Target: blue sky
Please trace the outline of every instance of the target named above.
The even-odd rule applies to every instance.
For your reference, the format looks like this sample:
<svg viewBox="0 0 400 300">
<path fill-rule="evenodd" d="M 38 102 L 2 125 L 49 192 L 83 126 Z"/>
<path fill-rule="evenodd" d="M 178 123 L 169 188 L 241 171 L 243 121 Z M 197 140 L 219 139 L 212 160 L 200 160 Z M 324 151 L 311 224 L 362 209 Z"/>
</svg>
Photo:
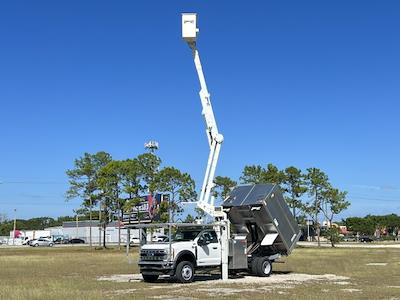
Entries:
<svg viewBox="0 0 400 300">
<path fill-rule="evenodd" d="M 400 213 L 399 153 L 400 45 L 400 3 L 395 1 L 150 1 L 19 1 L 0 3 L 0 182 L 0 212 L 12 217 L 15 207 L 19 218 L 66 215 L 79 205 L 79 199 L 66 204 L 63 195 L 68 185 L 65 170 L 73 166 L 73 160 L 85 152 L 108 151 L 116 159 L 133 157 L 144 151 L 143 142 L 155 138 L 160 144 L 159 154 L 166 165 L 173 165 L 193 175 L 199 187 L 205 168 L 208 150 L 198 93 L 199 87 L 190 52 L 180 36 L 180 12 L 194 11 L 199 14 L 200 35 L 198 44 L 219 128 L 225 137 L 217 173 L 237 179 L 245 165 L 273 163 L 282 168 L 292 165 L 302 168 L 319 167 L 328 174 L 333 185 L 348 191 L 352 206 L 341 216 L 392 213 Z"/>
</svg>

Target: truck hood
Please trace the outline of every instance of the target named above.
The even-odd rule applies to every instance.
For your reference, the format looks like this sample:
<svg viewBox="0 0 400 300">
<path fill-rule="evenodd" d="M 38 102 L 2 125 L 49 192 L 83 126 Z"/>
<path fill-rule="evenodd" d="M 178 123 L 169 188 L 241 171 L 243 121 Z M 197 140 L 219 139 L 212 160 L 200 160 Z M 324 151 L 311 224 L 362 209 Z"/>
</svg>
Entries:
<svg viewBox="0 0 400 300">
<path fill-rule="evenodd" d="M 146 244 L 141 247 L 141 249 L 146 250 L 169 250 L 169 243 L 153 243 L 151 244 Z M 174 249 L 180 249 L 185 248 L 190 249 L 190 247 L 195 243 L 192 241 L 185 241 L 183 242 L 175 242 L 171 243 L 171 247 Z"/>
</svg>

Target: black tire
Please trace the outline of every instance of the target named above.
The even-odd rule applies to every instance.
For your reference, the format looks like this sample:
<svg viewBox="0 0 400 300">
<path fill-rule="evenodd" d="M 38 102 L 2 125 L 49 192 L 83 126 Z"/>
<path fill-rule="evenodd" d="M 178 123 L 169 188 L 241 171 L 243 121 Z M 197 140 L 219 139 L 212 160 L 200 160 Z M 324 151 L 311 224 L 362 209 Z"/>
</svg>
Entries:
<svg viewBox="0 0 400 300">
<path fill-rule="evenodd" d="M 257 275 L 261 277 L 269 277 L 272 272 L 272 264 L 270 260 L 266 257 L 261 257 L 259 258 L 258 258 L 256 267 L 257 269 Z"/>
<path fill-rule="evenodd" d="M 53 247 L 54 245 L 55 244 L 51 243 L 50 242 L 49 247 Z"/>
<path fill-rule="evenodd" d="M 251 273 L 254 275 L 258 275 L 258 268 L 259 260 L 262 258 L 260 257 L 254 257 L 251 263 Z"/>
<path fill-rule="evenodd" d="M 159 276 L 160 275 L 158 275 L 142 274 L 143 280 L 146 282 L 152 282 L 150 283 L 156 282 Z"/>
<path fill-rule="evenodd" d="M 38 244 L 34 244 L 34 247 L 38 247 L 40 245 Z"/>
<path fill-rule="evenodd" d="M 182 261 L 177 265 L 175 273 L 175 276 L 178 282 L 183 283 L 189 283 L 193 281 L 195 273 L 194 267 L 192 263 L 188 261 Z"/>
</svg>

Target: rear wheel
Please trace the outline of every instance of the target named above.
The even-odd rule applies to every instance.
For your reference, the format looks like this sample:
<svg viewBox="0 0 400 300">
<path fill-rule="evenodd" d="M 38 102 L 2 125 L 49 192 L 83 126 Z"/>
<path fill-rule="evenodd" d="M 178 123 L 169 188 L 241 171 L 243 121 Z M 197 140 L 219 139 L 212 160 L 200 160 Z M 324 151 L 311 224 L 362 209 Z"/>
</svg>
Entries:
<svg viewBox="0 0 400 300">
<path fill-rule="evenodd" d="M 259 259 L 258 257 L 256 268 L 257 266 L 257 275 L 261 277 L 269 277 L 272 271 L 272 264 L 270 260 L 266 257 L 260 257 Z"/>
<path fill-rule="evenodd" d="M 181 261 L 177 266 L 175 274 L 178 281 L 182 283 L 189 283 L 193 281 L 194 277 L 194 267 L 192 263 L 188 261 Z"/>
<path fill-rule="evenodd" d="M 160 275 L 152 275 L 146 274 L 142 274 L 143 280 L 146 282 L 153 282 L 157 281 L 157 280 L 159 276 Z"/>
<path fill-rule="evenodd" d="M 38 247 L 39 246 L 38 242 L 37 244 L 34 244 L 34 247 Z"/>
<path fill-rule="evenodd" d="M 49 247 L 53 247 L 53 245 L 55 244 L 51 243 L 50 242 Z"/>
<path fill-rule="evenodd" d="M 254 275 L 258 275 L 258 268 L 259 260 L 262 258 L 260 257 L 254 257 L 251 263 L 251 273 Z"/>
</svg>

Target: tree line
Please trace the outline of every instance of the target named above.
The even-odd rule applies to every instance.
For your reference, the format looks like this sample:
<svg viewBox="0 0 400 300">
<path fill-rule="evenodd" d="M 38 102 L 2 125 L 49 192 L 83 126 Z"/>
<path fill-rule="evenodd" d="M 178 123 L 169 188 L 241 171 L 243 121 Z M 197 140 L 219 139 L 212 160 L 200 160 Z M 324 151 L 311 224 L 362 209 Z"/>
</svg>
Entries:
<svg viewBox="0 0 400 300">
<path fill-rule="evenodd" d="M 62 226 L 63 222 L 70 221 L 74 221 L 76 218 L 69 216 L 62 216 L 57 218 L 45 217 L 40 217 L 28 219 L 17 219 L 16 222 L 18 230 L 41 230 L 45 228 L 57 226 Z M 9 220 L 5 216 L 0 219 L 0 236 L 9 236 L 10 232 L 13 230 L 14 220 Z"/>
<path fill-rule="evenodd" d="M 370 235 L 374 234 L 376 230 L 383 232 L 386 232 L 387 235 L 397 235 L 400 229 L 400 216 L 393 214 L 379 216 L 381 215 L 368 215 L 364 217 L 349 217 L 341 222 L 352 232 L 366 235 Z"/>
<path fill-rule="evenodd" d="M 262 183 L 273 183 L 279 185 L 283 193 L 288 206 L 292 209 L 292 213 L 299 223 L 303 222 L 308 218 L 312 218 L 316 231 L 318 244 L 320 244 L 320 233 L 321 235 L 320 216 L 322 215 L 326 220 L 328 225 L 327 236 L 330 240 L 333 246 L 338 239 L 338 231 L 333 225 L 333 218 L 350 206 L 350 202 L 346 200 L 347 192 L 342 191 L 332 186 L 326 173 L 316 167 L 307 168 L 305 172 L 300 169 L 293 166 L 280 170 L 273 164 L 268 164 L 265 168 L 259 165 L 255 165 L 245 166 L 240 179 L 241 183 L 249 183 L 253 184 Z"/>
<path fill-rule="evenodd" d="M 123 160 L 113 160 L 111 155 L 102 151 L 94 154 L 86 153 L 74 161 L 74 167 L 66 172 L 69 179 L 69 188 L 66 194 L 66 199 L 81 198 L 83 203 L 77 213 L 84 214 L 92 216 L 94 206 L 99 213 L 98 218 L 105 227 L 116 215 L 116 220 L 121 221 L 126 213 L 131 211 L 133 207 L 140 205 L 142 196 L 146 194 L 162 193 L 169 195 L 169 202 L 161 203 L 158 213 L 161 217 L 161 221 L 174 221 L 182 211 L 181 201 L 194 201 L 197 197 L 195 183 L 190 175 L 172 166 L 161 167 L 161 159 L 153 153 L 146 153 Z M 334 217 L 350 205 L 346 198 L 347 193 L 332 186 L 327 175 L 321 170 L 317 168 L 308 168 L 305 172 L 293 166 L 280 170 L 273 164 L 268 164 L 265 168 L 259 165 L 253 165 L 245 166 L 240 177 L 240 183 L 246 184 L 269 183 L 278 184 L 283 192 L 286 200 L 294 215 L 299 220 L 304 220 L 307 216 L 313 220 L 316 227 L 318 243 L 320 240 L 320 216 L 322 215 L 331 226 Z M 228 196 L 231 188 L 237 185 L 237 181 L 225 176 L 217 176 L 214 181 L 213 196 L 221 200 Z M 330 237 L 332 241 L 336 233 L 334 228 L 330 226 Z M 195 218 L 188 215 L 185 221 L 191 221 Z M 202 215 L 201 211 L 197 210 L 198 215 Z"/>
<path fill-rule="evenodd" d="M 93 208 L 98 208 L 98 219 L 104 228 L 115 218 L 120 222 L 124 219 L 124 214 L 131 212 L 132 208 L 141 205 L 143 195 L 158 193 L 169 194 L 169 201 L 161 204 L 158 213 L 161 217 L 161 221 L 174 220 L 177 213 L 181 212 L 180 201 L 192 201 L 196 199 L 195 183 L 189 174 L 170 166 L 161 168 L 161 159 L 153 153 L 146 153 L 123 160 L 114 160 L 110 154 L 102 151 L 94 154 L 86 153 L 74 161 L 74 167 L 66 172 L 69 179 L 69 188 L 66 193 L 66 200 L 77 198 L 82 200 L 81 207 L 75 212 L 86 215 L 92 218 Z"/>
<path fill-rule="evenodd" d="M 364 217 L 349 217 L 338 222 L 341 225 L 345 225 L 350 232 L 366 235 L 373 235 L 377 229 L 379 230 L 386 231 L 389 236 L 397 233 L 400 228 L 400 216 L 395 214 L 391 214 L 387 215 L 368 215 Z M 75 216 L 62 216 L 57 218 L 45 217 L 41 217 L 26 219 L 17 219 L 16 221 L 18 230 L 41 230 L 48 227 L 61 226 L 64 222 L 77 220 Z M 13 229 L 13 220 L 8 219 L 4 214 L 0 219 L 0 236 L 8 236 Z M 187 222 L 194 222 L 195 218 L 194 216 L 188 215 L 184 221 Z M 98 221 L 98 212 L 94 212 L 92 217 Z M 88 214 L 84 214 L 84 217 L 88 218 Z"/>
</svg>

